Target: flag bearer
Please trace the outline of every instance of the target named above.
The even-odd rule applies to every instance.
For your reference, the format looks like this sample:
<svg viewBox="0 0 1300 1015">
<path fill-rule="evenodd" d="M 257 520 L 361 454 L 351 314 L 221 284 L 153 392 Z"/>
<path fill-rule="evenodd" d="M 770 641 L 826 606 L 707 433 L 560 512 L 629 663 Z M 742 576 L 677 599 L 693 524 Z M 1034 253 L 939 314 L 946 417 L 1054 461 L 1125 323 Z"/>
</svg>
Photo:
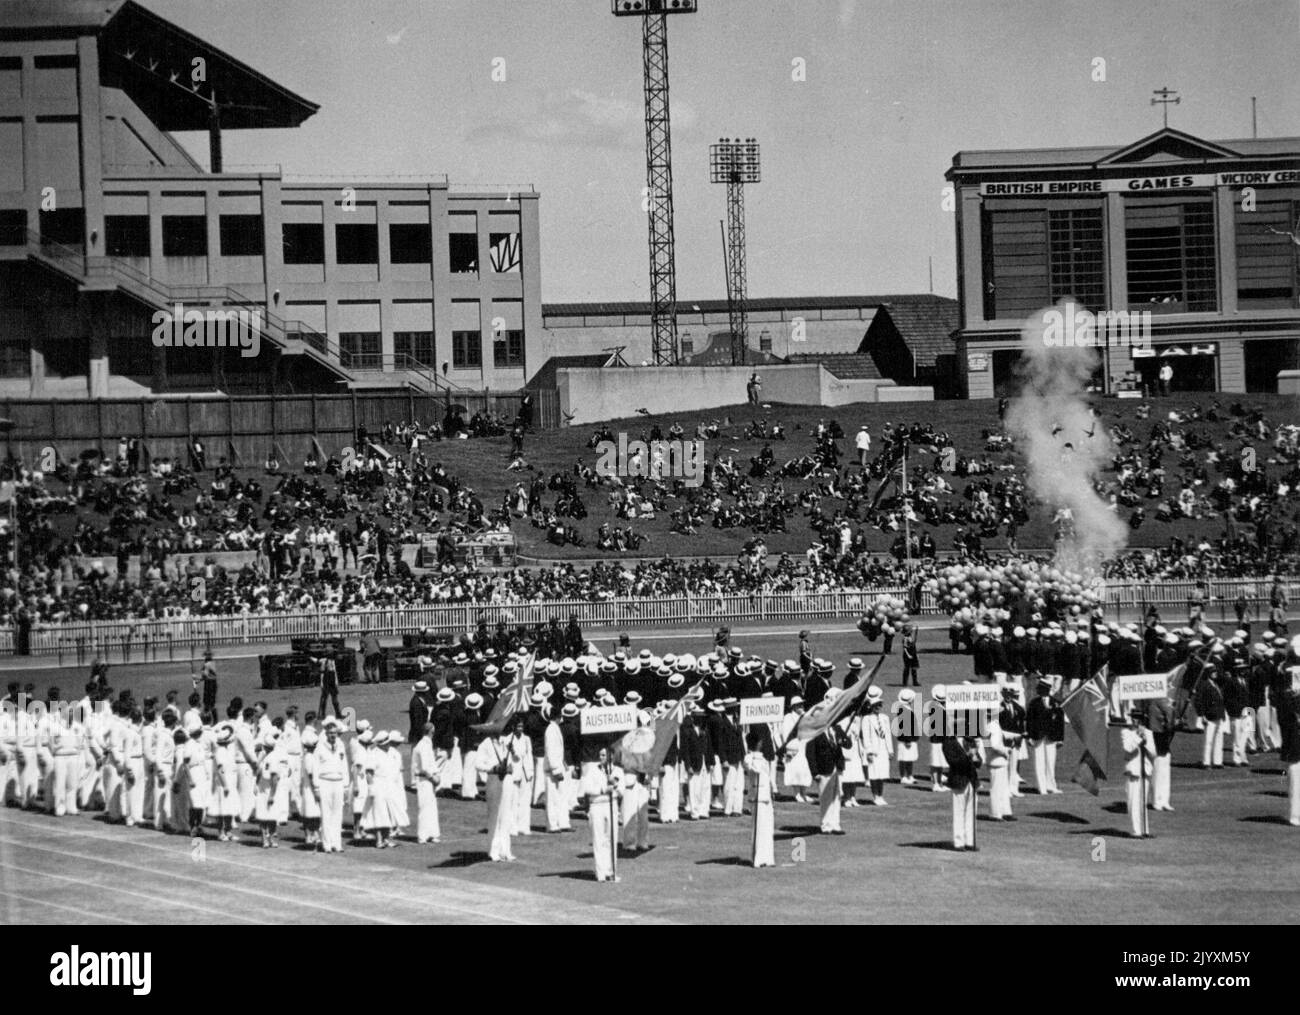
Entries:
<svg viewBox="0 0 1300 1015">
<path fill-rule="evenodd" d="M 747 752 L 743 761 L 751 786 L 750 796 L 755 812 L 755 823 L 751 843 L 751 863 L 755 868 L 774 866 L 774 829 L 773 786 L 771 778 L 771 766 L 762 749 L 763 745 L 762 738 L 758 730 L 751 728 L 746 737 Z"/>
<path fill-rule="evenodd" d="M 1145 725 L 1145 713 L 1136 706 L 1130 713 L 1130 724 L 1124 728 L 1121 735 L 1127 780 L 1127 807 L 1131 824 L 1131 838 L 1153 838 L 1146 826 L 1146 806 L 1152 772 L 1152 759 L 1155 755 L 1155 745 L 1151 732 Z"/>
<path fill-rule="evenodd" d="M 582 778 L 582 789 L 588 800 L 588 820 L 591 830 L 591 841 L 596 880 L 600 882 L 617 881 L 611 847 L 614 826 L 611 821 L 611 809 L 617 810 L 618 799 L 621 794 L 621 771 L 614 768 L 607 768 L 609 755 L 607 749 L 601 747 L 596 763 L 587 766 Z"/>
</svg>

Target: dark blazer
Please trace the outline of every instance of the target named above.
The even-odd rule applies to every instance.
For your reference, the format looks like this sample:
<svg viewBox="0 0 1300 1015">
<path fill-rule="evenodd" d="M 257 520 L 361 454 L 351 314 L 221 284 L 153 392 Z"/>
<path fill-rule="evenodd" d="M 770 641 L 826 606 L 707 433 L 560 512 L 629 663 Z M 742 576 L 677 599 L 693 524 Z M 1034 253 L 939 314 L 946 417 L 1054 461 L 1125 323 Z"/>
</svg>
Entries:
<svg viewBox="0 0 1300 1015">
<path fill-rule="evenodd" d="M 1052 742 L 1060 742 L 1064 740 L 1064 713 L 1058 704 L 1046 701 L 1041 697 L 1035 697 L 1028 705 L 1026 711 L 1026 731 L 1029 738 L 1036 741 L 1046 739 Z"/>
<path fill-rule="evenodd" d="M 844 771 L 845 764 L 838 727 L 832 727 L 812 739 L 807 745 L 806 752 L 811 774 L 815 777 L 830 776 Z"/>
<path fill-rule="evenodd" d="M 978 792 L 979 782 L 979 764 L 958 738 L 953 737 L 943 740 L 943 753 L 949 767 L 948 776 L 948 783 L 953 792 L 962 792 L 969 786 L 973 786 Z"/>
</svg>

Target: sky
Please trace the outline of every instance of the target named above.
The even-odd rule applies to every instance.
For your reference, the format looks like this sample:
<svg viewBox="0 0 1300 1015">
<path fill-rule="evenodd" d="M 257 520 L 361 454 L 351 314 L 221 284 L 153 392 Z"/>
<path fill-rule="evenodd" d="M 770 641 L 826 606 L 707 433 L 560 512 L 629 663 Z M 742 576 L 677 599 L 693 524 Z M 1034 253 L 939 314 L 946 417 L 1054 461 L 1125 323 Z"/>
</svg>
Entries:
<svg viewBox="0 0 1300 1015">
<path fill-rule="evenodd" d="M 746 190 L 749 294 L 756 297 L 926 292 L 932 260 L 935 293 L 956 295 L 953 212 L 944 209 L 944 174 L 957 150 L 1127 144 L 1161 127 L 1161 109 L 1150 104 L 1152 90 L 1166 86 L 1180 93 L 1169 125 L 1210 140 L 1251 136 L 1251 96 L 1257 96 L 1259 136 L 1300 136 L 1299 0 L 896 0 L 699 0 L 699 13 L 668 18 L 678 299 L 725 297 L 719 221 L 725 216 L 725 187 L 708 183 L 708 146 L 721 137 L 756 137 L 762 148 L 762 182 Z M 611 16 L 608 0 L 140 0 L 143 4 L 322 107 L 300 129 L 229 131 L 224 138 L 226 166 L 279 163 L 286 174 L 348 177 L 447 175 L 454 184 L 533 184 L 540 192 L 542 294 L 545 302 L 647 299 L 648 272 L 640 22 Z M 180 140 L 206 165 L 206 134 L 183 134 Z"/>
</svg>

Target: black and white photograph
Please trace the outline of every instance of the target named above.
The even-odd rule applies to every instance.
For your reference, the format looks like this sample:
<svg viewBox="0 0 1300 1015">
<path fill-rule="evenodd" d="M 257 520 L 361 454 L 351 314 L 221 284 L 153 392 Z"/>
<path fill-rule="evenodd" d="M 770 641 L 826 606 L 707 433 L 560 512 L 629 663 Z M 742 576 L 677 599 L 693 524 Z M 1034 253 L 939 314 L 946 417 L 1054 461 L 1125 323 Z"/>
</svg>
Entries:
<svg viewBox="0 0 1300 1015">
<path fill-rule="evenodd" d="M 467 925 L 771 927 L 784 964 L 807 926 L 868 928 L 881 976 L 932 970 L 957 1000 L 948 927 L 974 928 L 971 968 L 991 987 L 1006 951 L 1009 988 L 1117 998 L 1208 994 L 1219 1004 L 1287 987 L 1279 928 L 1300 919 L 1300 2 L 1265 0 L 0 0 L 0 927 L 41 947 L 23 974 L 38 989 L 113 987 L 119 997 L 192 998 L 187 949 L 274 948 L 269 931 L 357 925 L 420 926 L 440 955 Z M 354 939 L 339 961 L 382 971 L 407 935 Z M 615 969 L 657 968 L 606 942 Z"/>
</svg>

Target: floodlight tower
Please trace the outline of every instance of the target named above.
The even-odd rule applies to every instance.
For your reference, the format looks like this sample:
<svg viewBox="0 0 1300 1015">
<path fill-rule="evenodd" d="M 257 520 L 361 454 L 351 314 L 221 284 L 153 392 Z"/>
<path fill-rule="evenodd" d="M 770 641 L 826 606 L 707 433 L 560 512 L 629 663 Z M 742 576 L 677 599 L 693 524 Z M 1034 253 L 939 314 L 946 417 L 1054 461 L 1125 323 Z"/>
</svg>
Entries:
<svg viewBox="0 0 1300 1015">
<path fill-rule="evenodd" d="M 652 315 L 652 351 L 655 364 L 676 364 L 679 359 L 676 323 L 675 247 L 674 243 L 666 15 L 696 13 L 697 0 L 610 0 L 614 16 L 641 17 L 643 26 L 643 60 L 649 229 L 650 287 Z"/>
<path fill-rule="evenodd" d="M 744 195 L 744 184 L 755 184 L 761 181 L 759 145 L 754 138 L 740 139 L 721 138 L 718 144 L 710 146 L 710 174 L 712 183 L 726 183 L 727 190 L 727 292 L 733 366 L 745 364 L 747 342 L 747 282 Z"/>
</svg>

